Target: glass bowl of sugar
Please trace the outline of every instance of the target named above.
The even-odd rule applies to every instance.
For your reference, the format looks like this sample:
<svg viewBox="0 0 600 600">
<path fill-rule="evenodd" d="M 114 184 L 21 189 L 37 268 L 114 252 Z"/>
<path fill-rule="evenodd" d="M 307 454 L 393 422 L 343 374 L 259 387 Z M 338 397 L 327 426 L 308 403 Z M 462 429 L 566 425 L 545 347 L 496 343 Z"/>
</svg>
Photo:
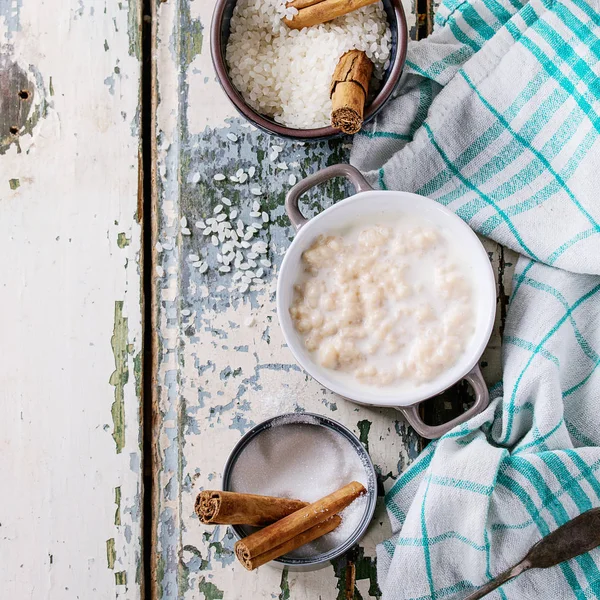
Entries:
<svg viewBox="0 0 600 600">
<path fill-rule="evenodd" d="M 312 503 L 353 481 L 363 484 L 367 491 L 341 512 L 342 522 L 335 530 L 269 563 L 273 566 L 298 571 L 314 570 L 329 565 L 331 561 L 343 555 L 363 537 L 374 514 L 377 496 L 377 484 L 376 473 L 371 459 L 359 440 L 350 430 L 332 419 L 314 413 L 290 413 L 264 421 L 245 434 L 232 451 L 224 468 L 223 489 L 229 491 L 292 498 Z M 257 529 L 233 524 L 232 529 L 237 538 L 242 539 Z"/>
</svg>

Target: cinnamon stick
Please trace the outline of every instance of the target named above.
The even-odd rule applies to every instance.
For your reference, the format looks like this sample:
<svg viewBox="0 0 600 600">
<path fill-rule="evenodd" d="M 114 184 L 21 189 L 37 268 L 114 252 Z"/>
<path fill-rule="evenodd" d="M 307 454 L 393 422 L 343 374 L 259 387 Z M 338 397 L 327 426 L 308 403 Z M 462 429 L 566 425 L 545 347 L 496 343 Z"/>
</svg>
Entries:
<svg viewBox="0 0 600 600">
<path fill-rule="evenodd" d="M 307 505 L 307 503 L 299 500 L 241 493 L 212 490 L 204 490 L 197 496 L 195 504 L 195 511 L 202 523 L 207 524 L 240 524 L 256 526 L 264 526 L 275 522 Z"/>
<path fill-rule="evenodd" d="M 353 600 L 355 595 L 356 579 L 356 567 L 354 562 L 349 560 L 346 567 L 346 577 L 345 596 L 345 600 Z"/>
<path fill-rule="evenodd" d="M 286 8 L 293 7 L 299 9 L 314 5 L 318 3 L 325 1 L 323 0 L 292 0 L 286 3 Z"/>
<path fill-rule="evenodd" d="M 235 551 L 238 559 L 246 569 L 253 570 L 266 563 L 290 552 L 332 531 L 340 525 L 342 520 L 339 515 L 335 515 L 329 519 L 318 524 L 304 532 L 277 546 L 253 558 L 246 558 L 244 548 L 236 544 Z"/>
<path fill-rule="evenodd" d="M 252 534 L 239 541 L 235 545 L 235 551 L 238 558 L 246 568 L 252 569 L 252 561 L 261 555 L 271 551 L 330 518 L 354 501 L 357 497 L 366 492 L 364 486 L 358 482 L 354 481 L 329 495 Z"/>
<path fill-rule="evenodd" d="M 296 0 L 299 4 L 294 4 L 294 8 L 298 8 L 298 13 L 291 19 L 284 18 L 284 22 L 292 29 L 302 29 L 305 27 L 310 27 L 330 21 L 338 17 L 378 1 L 379 0 L 322 0 L 318 2 L 313 2 L 309 4 L 304 0 Z M 291 2 L 288 6 L 292 6 Z"/>
<path fill-rule="evenodd" d="M 342 55 L 333 74 L 330 90 L 330 94 L 332 101 L 332 112 L 331 123 L 333 127 L 339 129 L 347 134 L 353 134 L 359 131 L 362 125 L 364 117 L 364 110 L 373 69 L 373 64 L 363 51 L 351 50 Z"/>
</svg>

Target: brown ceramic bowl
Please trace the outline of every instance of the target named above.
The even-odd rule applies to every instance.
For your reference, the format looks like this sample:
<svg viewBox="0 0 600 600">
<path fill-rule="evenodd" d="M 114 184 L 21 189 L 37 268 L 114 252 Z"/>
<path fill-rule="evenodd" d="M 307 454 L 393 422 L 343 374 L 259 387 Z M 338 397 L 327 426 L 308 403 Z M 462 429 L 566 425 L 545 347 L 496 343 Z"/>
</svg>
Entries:
<svg viewBox="0 0 600 600">
<path fill-rule="evenodd" d="M 230 21 L 237 0 L 217 0 L 211 26 L 211 55 L 220 85 L 242 116 L 259 128 L 269 133 L 283 137 L 302 140 L 328 138 L 340 135 L 339 131 L 331 127 L 326 127 L 311 129 L 297 129 L 286 127 L 257 112 L 248 105 L 230 80 L 225 55 L 229 35 Z M 384 76 L 380 90 L 366 109 L 364 122 L 368 122 L 376 115 L 390 97 L 400 78 L 405 60 L 408 35 L 406 20 L 401 0 L 383 0 L 392 36 L 392 46 L 390 64 Z"/>
</svg>

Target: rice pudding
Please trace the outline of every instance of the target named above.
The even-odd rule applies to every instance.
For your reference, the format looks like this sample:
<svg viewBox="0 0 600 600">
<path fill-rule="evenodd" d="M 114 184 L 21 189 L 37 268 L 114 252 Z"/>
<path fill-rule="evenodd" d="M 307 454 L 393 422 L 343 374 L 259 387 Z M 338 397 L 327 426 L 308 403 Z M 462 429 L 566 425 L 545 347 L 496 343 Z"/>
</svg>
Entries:
<svg viewBox="0 0 600 600">
<path fill-rule="evenodd" d="M 319 236 L 302 256 L 303 271 L 295 285 L 290 314 L 296 329 L 314 360 L 323 367 L 349 375 L 362 383 L 377 386 L 388 386 L 403 383 L 421 384 L 432 381 L 458 361 L 474 333 L 475 311 L 472 282 L 466 269 L 462 269 L 459 249 L 446 232 L 425 220 L 406 216 L 390 222 L 352 226 L 329 236 Z"/>
</svg>

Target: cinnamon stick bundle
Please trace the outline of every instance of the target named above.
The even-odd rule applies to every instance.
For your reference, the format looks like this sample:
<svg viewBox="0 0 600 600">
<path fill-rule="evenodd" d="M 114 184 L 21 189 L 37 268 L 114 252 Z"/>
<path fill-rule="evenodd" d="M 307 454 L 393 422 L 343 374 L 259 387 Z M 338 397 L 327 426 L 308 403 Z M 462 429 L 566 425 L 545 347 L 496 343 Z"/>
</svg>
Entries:
<svg viewBox="0 0 600 600">
<path fill-rule="evenodd" d="M 298 9 L 298 13 L 291 19 L 285 18 L 284 21 L 291 29 L 302 29 L 305 27 L 310 27 L 330 21 L 338 17 L 378 1 L 379 0 L 293 0 L 287 4 L 288 7 L 292 6 Z"/>
<path fill-rule="evenodd" d="M 299 500 L 258 495 L 214 490 L 204 490 L 197 496 L 195 504 L 195 511 L 202 523 L 207 524 L 240 524 L 256 526 L 264 526 L 275 522 L 307 505 L 307 503 Z"/>
<path fill-rule="evenodd" d="M 354 501 L 357 497 L 366 492 L 364 486 L 358 482 L 354 481 L 333 493 L 246 537 L 235 544 L 235 552 L 238 559 L 246 569 L 251 570 L 308 542 L 334 529 L 337 525 L 333 525 L 336 514 Z M 308 530 L 314 530 L 309 535 Z M 330 525 L 323 525 L 327 521 Z"/>
<path fill-rule="evenodd" d="M 364 117 L 364 108 L 368 94 L 369 84 L 373 70 L 373 64 L 363 51 L 351 50 L 342 55 L 333 74 L 330 90 L 330 94 L 332 101 L 332 111 L 331 122 L 332 126 L 347 134 L 357 133 L 361 128 Z"/>
</svg>

